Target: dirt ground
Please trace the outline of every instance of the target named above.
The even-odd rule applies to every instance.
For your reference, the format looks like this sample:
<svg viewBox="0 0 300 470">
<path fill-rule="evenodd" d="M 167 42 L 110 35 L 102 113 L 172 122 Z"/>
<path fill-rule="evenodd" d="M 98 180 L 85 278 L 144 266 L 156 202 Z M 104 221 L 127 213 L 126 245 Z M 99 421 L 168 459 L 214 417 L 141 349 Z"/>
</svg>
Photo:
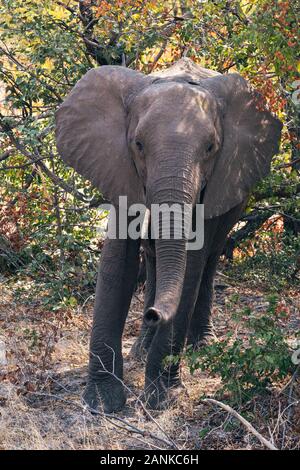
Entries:
<svg viewBox="0 0 300 470">
<path fill-rule="evenodd" d="M 142 291 L 134 296 L 126 326 L 123 345 L 125 370 L 124 380 L 128 389 L 128 401 L 123 411 L 115 416 L 91 415 L 81 405 L 80 396 L 83 390 L 86 378 L 88 355 L 88 342 L 92 316 L 93 299 L 89 299 L 84 306 L 67 311 L 47 312 L 38 305 L 22 305 L 14 301 L 8 284 L 3 282 L 0 295 L 0 340 L 5 342 L 7 364 L 0 365 L 0 449 L 194 449 L 258 449 L 264 447 L 257 438 L 227 412 L 218 407 L 202 401 L 203 395 L 212 397 L 220 387 L 220 379 L 198 371 L 192 376 L 185 365 L 182 366 L 182 375 L 186 390 L 170 408 L 158 412 L 145 409 L 140 399 L 144 380 L 144 367 L 130 358 L 129 351 L 138 333 L 142 312 Z M 264 398 L 254 399 L 237 412 L 243 413 L 260 434 L 280 449 L 300 448 L 300 401 L 299 384 L 296 379 L 292 384 L 284 383 Z M 220 273 L 216 283 L 216 295 L 214 311 L 214 320 L 217 336 L 221 339 L 231 326 L 230 312 L 225 300 L 234 294 L 239 293 L 238 304 L 259 310 L 266 307 L 265 293 L 247 286 L 232 284 Z M 291 313 L 288 328 L 291 332 L 299 328 L 299 297 L 292 293 L 288 293 L 280 298 Z"/>
</svg>

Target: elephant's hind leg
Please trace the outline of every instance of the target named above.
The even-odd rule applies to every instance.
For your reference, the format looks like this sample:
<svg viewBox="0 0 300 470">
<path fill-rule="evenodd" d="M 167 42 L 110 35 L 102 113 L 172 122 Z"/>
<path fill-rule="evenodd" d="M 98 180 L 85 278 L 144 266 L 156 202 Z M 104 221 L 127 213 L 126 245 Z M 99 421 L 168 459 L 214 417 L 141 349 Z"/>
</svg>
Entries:
<svg viewBox="0 0 300 470">
<path fill-rule="evenodd" d="M 140 333 L 137 339 L 133 345 L 131 351 L 131 355 L 136 359 L 140 361 L 145 362 L 152 340 L 156 332 L 156 327 L 149 327 L 143 319 Z M 155 257 L 148 254 L 146 254 L 146 271 L 147 275 L 145 292 L 144 311 L 146 311 L 154 304 L 156 284 L 156 266 Z"/>
<path fill-rule="evenodd" d="M 101 403 L 105 412 L 109 413 L 120 410 L 126 402 L 126 396 L 122 382 L 123 378 L 122 337 L 123 330 L 138 272 L 139 252 L 139 242 L 131 240 L 113 240 L 107 239 L 103 247 L 97 283 L 93 325 L 90 346 L 90 355 L 88 381 L 83 397 L 84 403 L 92 410 L 98 410 Z"/>
<path fill-rule="evenodd" d="M 227 235 L 239 218 L 245 206 L 245 200 L 242 203 L 235 207 L 225 214 L 217 218 L 212 226 L 212 231 L 208 230 L 207 237 L 213 241 L 208 249 L 208 256 L 203 273 L 197 300 L 189 327 L 188 339 L 187 344 L 191 344 L 195 349 L 216 339 L 214 332 L 212 321 L 212 308 L 214 293 L 214 279 L 219 258 L 223 250 Z"/>
<path fill-rule="evenodd" d="M 212 308 L 214 293 L 214 278 L 219 257 L 219 253 L 213 255 L 208 259 L 202 277 L 198 297 L 190 323 L 188 335 L 187 344 L 197 348 L 214 341 L 216 338 L 214 331 L 212 320 Z"/>
</svg>

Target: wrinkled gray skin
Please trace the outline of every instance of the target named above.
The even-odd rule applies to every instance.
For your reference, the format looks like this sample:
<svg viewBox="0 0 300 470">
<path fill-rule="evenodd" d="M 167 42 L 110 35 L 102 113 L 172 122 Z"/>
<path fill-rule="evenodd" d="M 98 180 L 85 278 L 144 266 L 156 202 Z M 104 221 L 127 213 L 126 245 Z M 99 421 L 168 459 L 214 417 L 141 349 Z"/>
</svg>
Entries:
<svg viewBox="0 0 300 470">
<path fill-rule="evenodd" d="M 133 348 L 133 355 L 146 359 L 145 398 L 151 408 L 161 408 L 180 384 L 179 366 L 164 367 L 164 358 L 171 354 L 178 354 L 187 342 L 196 348 L 213 335 L 211 317 L 214 277 L 217 263 L 227 234 L 239 218 L 251 189 L 268 172 L 272 156 L 277 152 L 281 129 L 281 123 L 258 103 L 259 97 L 238 74 L 232 74 L 225 76 L 203 69 L 187 59 L 182 59 L 165 72 L 148 76 L 120 67 L 101 67 L 88 72 L 79 82 L 57 112 L 57 146 L 62 158 L 95 185 L 117 206 L 119 195 L 128 195 L 128 204 L 143 202 L 149 207 L 154 203 L 189 203 L 193 205 L 201 201 L 205 206 L 205 237 L 203 249 L 196 251 L 186 251 L 186 240 L 160 240 L 143 242 L 147 258 L 147 282 L 143 324 L 140 337 Z M 88 383 L 82 398 L 91 410 L 97 410 L 101 402 L 107 413 L 120 410 L 125 405 L 126 395 L 123 383 L 122 334 L 138 273 L 140 240 L 107 240 L 104 245 L 99 271 L 91 341 Z"/>
</svg>

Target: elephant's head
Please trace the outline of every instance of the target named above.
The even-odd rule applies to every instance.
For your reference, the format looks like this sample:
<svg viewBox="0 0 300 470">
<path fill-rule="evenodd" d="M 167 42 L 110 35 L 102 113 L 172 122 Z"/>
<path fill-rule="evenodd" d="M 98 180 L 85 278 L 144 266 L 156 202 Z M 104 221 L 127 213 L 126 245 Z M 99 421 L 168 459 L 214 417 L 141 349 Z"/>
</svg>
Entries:
<svg viewBox="0 0 300 470">
<path fill-rule="evenodd" d="M 225 213 L 245 199 L 256 182 L 268 173 L 272 156 L 277 152 L 282 124 L 263 107 L 259 95 L 251 89 L 245 80 L 237 74 L 222 75 L 203 69 L 186 59 L 180 61 L 165 73 L 146 76 L 140 73 L 122 67 L 104 66 L 89 71 L 77 84 L 57 112 L 57 144 L 59 153 L 66 162 L 98 187 L 109 200 L 118 205 L 119 195 L 127 195 L 129 204 L 140 202 L 152 203 L 197 203 L 201 194 L 205 209 L 205 218 L 211 218 Z M 156 243 L 157 265 L 157 290 L 154 306 L 145 313 L 147 321 L 151 324 L 170 319 L 175 313 L 180 299 L 184 279 L 186 260 L 185 239 L 158 239 Z"/>
</svg>

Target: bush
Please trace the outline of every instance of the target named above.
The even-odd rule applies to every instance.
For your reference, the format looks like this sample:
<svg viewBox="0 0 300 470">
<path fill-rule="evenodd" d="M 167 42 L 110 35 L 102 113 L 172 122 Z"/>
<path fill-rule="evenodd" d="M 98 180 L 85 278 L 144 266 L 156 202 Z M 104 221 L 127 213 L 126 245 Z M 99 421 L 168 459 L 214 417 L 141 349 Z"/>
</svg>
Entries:
<svg viewBox="0 0 300 470">
<path fill-rule="evenodd" d="M 269 387 L 277 383 L 289 375 L 295 367 L 291 360 L 292 352 L 285 338 L 284 330 L 278 325 L 287 319 L 288 315 L 285 309 L 279 306 L 277 296 L 272 295 L 268 298 L 269 302 L 268 309 L 264 313 L 253 312 L 248 308 L 233 313 L 233 321 L 239 326 L 239 330 L 242 334 L 231 332 L 227 333 L 225 338 L 217 343 L 205 346 L 200 351 L 194 351 L 188 347 L 185 357 L 192 373 L 199 369 L 221 377 L 222 381 L 222 386 L 220 393 L 229 392 L 231 400 L 240 403 L 258 393 L 265 393 Z"/>
<path fill-rule="evenodd" d="M 239 251 L 244 251 L 243 257 L 237 257 L 228 267 L 227 274 L 232 278 L 253 283 L 262 287 L 268 289 L 272 286 L 272 290 L 282 291 L 283 289 L 297 287 L 299 280 L 299 266 L 300 238 L 289 233 L 285 233 L 280 236 L 280 245 L 274 238 L 270 238 L 267 245 L 263 245 L 262 241 L 266 233 L 259 232 L 259 241 L 254 240 L 242 242 L 239 247 Z M 249 242 L 254 252 L 253 256 L 249 256 Z"/>
</svg>

